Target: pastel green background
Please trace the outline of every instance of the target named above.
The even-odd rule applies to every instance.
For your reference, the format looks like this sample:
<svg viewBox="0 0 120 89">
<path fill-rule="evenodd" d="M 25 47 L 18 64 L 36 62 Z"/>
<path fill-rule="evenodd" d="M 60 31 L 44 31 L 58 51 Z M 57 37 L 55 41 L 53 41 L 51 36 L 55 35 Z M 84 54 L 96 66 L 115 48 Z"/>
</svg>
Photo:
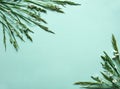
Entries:
<svg viewBox="0 0 120 89">
<path fill-rule="evenodd" d="M 111 34 L 114 33 L 118 41 L 119 44 L 120 42 L 120 37 L 119 33 L 120 27 L 120 1 L 118 0 L 75 0 L 75 1 L 80 3 L 83 5 L 79 6 L 68 6 L 63 10 L 67 13 L 61 14 L 49 12 L 46 16 L 45 14 L 44 17 L 48 22 L 48 26 L 57 34 L 54 35 L 46 32 L 40 29 L 40 31 L 37 27 L 33 27 L 33 28 L 35 32 L 32 36 L 34 41 L 33 43 L 26 41 L 25 43 L 19 42 L 20 44 L 20 48 L 19 52 L 16 52 L 10 44 L 7 45 L 7 51 L 5 53 L 3 44 L 0 47 L 0 89 L 79 89 L 79 86 L 77 86 L 73 85 L 74 82 L 79 81 L 84 81 L 91 80 L 90 77 L 92 75 L 97 75 L 100 73 L 98 72 L 102 70 L 100 63 L 101 62 L 100 55 L 102 55 L 104 50 L 106 51 L 112 56 L 111 38 Z"/>
</svg>

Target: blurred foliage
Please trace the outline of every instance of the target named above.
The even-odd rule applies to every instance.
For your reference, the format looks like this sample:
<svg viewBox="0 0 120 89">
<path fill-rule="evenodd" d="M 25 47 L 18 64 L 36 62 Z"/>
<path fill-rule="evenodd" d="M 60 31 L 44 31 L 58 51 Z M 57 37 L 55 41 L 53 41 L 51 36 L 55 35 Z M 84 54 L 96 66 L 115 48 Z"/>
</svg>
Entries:
<svg viewBox="0 0 120 89">
<path fill-rule="evenodd" d="M 25 37 L 29 40 L 32 41 L 32 36 L 31 38 L 30 33 L 34 33 L 30 27 L 34 25 L 37 26 L 46 31 L 54 34 L 54 32 L 50 30 L 49 29 L 46 25 L 47 24 L 46 20 L 41 17 L 41 13 L 46 14 L 48 10 L 53 11 L 60 13 L 64 13 L 64 10 L 63 12 L 62 7 L 65 7 L 67 5 L 80 5 L 71 1 L 63 0 L 0 0 L 0 30 L 2 30 L 3 34 L 3 42 L 6 50 L 6 40 L 8 36 L 9 40 L 9 41 L 13 46 L 16 50 L 17 51 L 19 47 L 18 44 L 16 37 L 17 39 L 17 37 L 22 41 L 24 42 L 25 41 L 24 37 Z"/>
<path fill-rule="evenodd" d="M 114 50 L 113 52 L 113 56 L 112 58 L 108 56 L 109 55 L 105 52 L 104 51 L 104 55 L 100 57 L 104 60 L 103 61 L 101 64 L 102 64 L 102 68 L 104 69 L 103 73 L 102 71 L 101 74 L 103 77 L 101 78 L 97 76 L 98 77 L 91 76 L 91 78 L 95 81 L 91 82 L 92 81 L 88 82 L 76 82 L 75 85 L 81 85 L 82 87 L 88 89 L 86 88 L 91 89 L 120 89 L 120 56 L 117 45 L 116 40 L 113 34 L 112 37 L 112 45 Z"/>
</svg>

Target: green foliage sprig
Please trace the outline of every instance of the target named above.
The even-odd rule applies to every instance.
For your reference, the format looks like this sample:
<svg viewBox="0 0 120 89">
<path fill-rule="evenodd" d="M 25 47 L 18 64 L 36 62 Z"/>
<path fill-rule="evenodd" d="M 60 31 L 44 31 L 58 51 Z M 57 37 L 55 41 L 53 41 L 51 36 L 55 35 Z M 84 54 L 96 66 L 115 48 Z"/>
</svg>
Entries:
<svg viewBox="0 0 120 89">
<path fill-rule="evenodd" d="M 95 81 L 91 82 L 92 81 L 88 82 L 76 82 L 75 85 L 80 85 L 84 87 L 84 88 L 95 89 L 120 89 L 120 55 L 118 49 L 116 40 L 113 34 L 112 37 L 112 45 L 114 50 L 113 55 L 113 57 L 112 58 L 108 56 L 109 55 L 105 52 L 104 51 L 104 56 L 101 56 L 101 57 L 103 60 L 102 64 L 101 62 L 102 66 L 102 67 L 104 70 L 105 71 L 101 72 L 102 77 L 103 76 L 102 78 L 98 77 L 91 76 L 91 78 Z"/>
<path fill-rule="evenodd" d="M 29 27 L 34 25 L 39 27 L 44 30 L 50 33 L 53 33 L 54 35 L 54 32 L 50 30 L 49 29 L 45 24 L 47 24 L 46 20 L 44 20 L 41 16 L 42 12 L 44 14 L 46 14 L 48 10 L 53 11 L 60 13 L 64 13 L 64 12 L 61 7 L 61 6 L 70 5 L 80 5 L 71 1 L 61 0 L 0 0 L 0 30 L 3 30 L 3 42 L 6 50 L 6 39 L 7 39 L 6 35 L 10 36 L 9 37 L 9 40 L 10 42 L 16 50 L 17 51 L 19 47 L 18 44 L 16 37 L 18 37 L 21 41 L 25 42 L 24 37 L 25 35 L 28 39 L 28 40 L 32 41 L 32 36 L 31 38 L 30 33 L 33 33 L 32 29 Z"/>
</svg>

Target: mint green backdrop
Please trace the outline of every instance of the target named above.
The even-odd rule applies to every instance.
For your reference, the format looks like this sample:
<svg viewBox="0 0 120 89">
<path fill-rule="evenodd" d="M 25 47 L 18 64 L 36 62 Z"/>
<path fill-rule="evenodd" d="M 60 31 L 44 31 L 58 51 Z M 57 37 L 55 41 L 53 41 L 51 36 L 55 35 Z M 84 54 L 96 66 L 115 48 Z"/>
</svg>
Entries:
<svg viewBox="0 0 120 89">
<path fill-rule="evenodd" d="M 19 42 L 20 44 L 20 48 L 19 52 L 15 52 L 15 51 L 12 46 L 8 44 L 7 50 L 5 53 L 4 48 L 4 47 L 5 46 L 1 45 L 0 50 L 0 89 L 79 89 L 79 86 L 77 86 L 73 85 L 73 83 L 80 80 L 83 81 L 87 80 L 91 80 L 90 77 L 92 75 L 99 75 L 99 71 L 102 71 L 100 63 L 101 62 L 100 55 L 102 55 L 104 50 L 108 52 L 111 56 L 112 52 L 111 41 L 111 35 L 113 32 L 118 41 L 118 42 L 120 46 L 120 32 L 120 1 L 118 0 L 75 0 L 83 5 L 80 6 L 68 7 L 64 9 L 66 13 L 64 14 L 52 13 L 50 12 L 46 15 L 44 17 L 49 22 L 48 26 L 56 33 L 55 35 L 48 33 L 47 33 L 42 30 L 40 30 L 36 27 L 32 27 L 35 32 L 32 36 L 34 41 L 35 42 L 31 43 L 28 41 L 24 42 L 26 43 Z"/>
</svg>

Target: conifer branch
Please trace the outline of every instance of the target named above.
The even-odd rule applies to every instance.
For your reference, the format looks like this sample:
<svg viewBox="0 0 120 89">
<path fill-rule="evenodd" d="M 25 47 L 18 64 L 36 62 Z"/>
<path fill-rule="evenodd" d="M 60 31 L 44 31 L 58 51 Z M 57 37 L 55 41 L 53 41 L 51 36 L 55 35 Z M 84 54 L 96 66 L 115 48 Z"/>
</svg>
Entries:
<svg viewBox="0 0 120 89">
<path fill-rule="evenodd" d="M 48 10 L 53 11 L 60 13 L 64 13 L 61 6 L 72 5 L 78 5 L 80 4 L 71 1 L 63 0 L 65 1 L 59 0 L 0 0 L 0 26 L 1 26 L 0 30 L 4 31 L 3 32 L 3 42 L 6 50 L 7 46 L 7 39 L 8 37 L 10 42 L 17 51 L 19 48 L 17 40 L 18 37 L 21 41 L 25 42 L 25 38 L 23 37 L 27 37 L 30 41 L 33 41 L 31 35 L 30 37 L 30 33 L 33 33 L 32 29 L 30 29 L 30 26 L 33 25 L 37 26 L 41 29 L 47 32 L 55 34 L 54 33 L 54 32 L 50 30 L 47 26 L 47 22 L 43 17 L 42 19 L 42 14 L 46 14 Z"/>
<path fill-rule="evenodd" d="M 75 85 L 79 85 L 85 88 L 92 89 L 120 89 L 120 61 L 119 54 L 120 56 L 118 49 L 116 40 L 113 34 L 112 37 L 112 45 L 114 50 L 113 54 L 114 56 L 113 58 L 108 56 L 109 55 L 105 52 L 104 51 L 104 55 L 100 57 L 104 60 L 103 61 L 101 64 L 102 64 L 102 68 L 105 70 L 102 72 L 101 73 L 102 77 L 103 76 L 102 78 L 98 77 L 93 77 L 95 76 L 90 77 L 96 82 L 76 82 Z"/>
</svg>

